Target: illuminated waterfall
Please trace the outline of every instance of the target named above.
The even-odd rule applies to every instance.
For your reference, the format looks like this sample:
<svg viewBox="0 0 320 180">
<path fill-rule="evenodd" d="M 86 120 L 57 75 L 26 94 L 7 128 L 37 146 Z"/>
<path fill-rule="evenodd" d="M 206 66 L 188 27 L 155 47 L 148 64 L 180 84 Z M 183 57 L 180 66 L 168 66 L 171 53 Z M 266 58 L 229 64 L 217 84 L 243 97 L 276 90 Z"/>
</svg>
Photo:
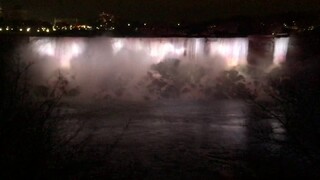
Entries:
<svg viewBox="0 0 320 180">
<path fill-rule="evenodd" d="M 279 38 L 275 40 L 274 57 L 273 62 L 275 65 L 279 65 L 284 62 L 286 61 L 286 56 L 288 48 L 289 40 L 289 38 Z"/>
<path fill-rule="evenodd" d="M 47 79 L 54 79 L 58 73 L 63 73 L 72 83 L 74 87 L 80 87 L 82 95 L 89 98 L 98 94 L 100 98 L 104 96 L 113 97 L 120 97 L 124 99 L 142 99 L 146 96 L 154 98 L 157 96 L 148 89 L 149 85 L 155 82 L 169 86 L 177 84 L 185 84 L 179 91 L 189 91 L 184 97 L 198 98 L 205 97 L 204 92 L 201 88 L 208 87 L 212 87 L 221 72 L 236 66 L 245 66 L 252 52 L 249 49 L 249 38 L 110 38 L 106 37 L 88 38 L 40 38 L 31 38 L 28 48 L 22 50 L 26 55 L 25 59 L 35 61 L 35 70 L 40 83 L 47 83 Z M 267 56 L 273 58 L 269 61 L 275 65 L 280 65 L 286 60 L 286 56 L 289 40 L 288 38 L 270 38 L 270 44 L 274 45 L 268 53 L 274 53 Z M 262 52 L 260 61 L 263 61 L 264 52 L 262 47 L 262 50 L 252 54 L 256 55 Z M 173 79 L 166 79 L 165 75 L 169 77 L 174 76 Z M 270 64 L 266 71 L 274 67 Z M 167 87 L 162 87 L 157 90 L 161 91 Z M 154 68 L 160 68 L 161 74 Z M 166 71 L 174 74 L 166 74 Z M 162 64 L 159 62 L 167 62 Z M 259 39 L 257 43 L 259 46 Z"/>
<path fill-rule="evenodd" d="M 248 38 L 211 38 L 207 39 L 199 38 L 109 38 L 104 39 L 109 42 L 112 48 L 113 56 L 123 53 L 139 53 L 152 60 L 152 63 L 157 63 L 168 58 L 176 58 L 178 59 L 183 58 L 200 60 L 203 58 L 218 58 L 222 61 L 229 67 L 246 64 L 248 49 Z M 90 47 L 86 45 L 89 40 L 84 38 L 41 38 L 32 40 L 34 50 L 41 55 L 50 57 L 60 62 L 61 68 L 70 68 L 70 64 L 73 59 L 81 55 L 86 49 L 90 49 Z M 274 64 L 279 64 L 285 61 L 288 46 L 289 38 L 280 38 L 275 39 L 274 58 Z M 100 47 L 99 49 L 94 52 L 104 51 L 105 47 Z"/>
<path fill-rule="evenodd" d="M 41 56 L 46 56 L 58 62 L 60 67 L 66 69 L 70 69 L 73 60 L 79 58 L 89 52 L 93 52 L 99 54 L 104 54 L 106 50 L 110 52 L 109 59 L 112 59 L 125 54 L 129 56 L 135 54 L 139 54 L 143 58 L 147 59 L 151 64 L 158 63 L 166 59 L 186 59 L 200 61 L 203 59 L 209 59 L 221 61 L 225 64 L 226 68 L 229 68 L 234 66 L 247 64 L 248 46 L 248 38 L 210 38 L 206 39 L 202 38 L 103 38 L 99 39 L 99 42 L 103 41 L 105 46 L 99 46 L 95 45 L 95 39 L 85 38 L 31 38 L 33 50 Z M 276 66 L 282 63 L 286 60 L 286 55 L 288 47 L 289 38 L 275 38 L 274 58 L 273 62 Z M 95 61 L 92 59 L 88 59 L 88 61 Z"/>
</svg>

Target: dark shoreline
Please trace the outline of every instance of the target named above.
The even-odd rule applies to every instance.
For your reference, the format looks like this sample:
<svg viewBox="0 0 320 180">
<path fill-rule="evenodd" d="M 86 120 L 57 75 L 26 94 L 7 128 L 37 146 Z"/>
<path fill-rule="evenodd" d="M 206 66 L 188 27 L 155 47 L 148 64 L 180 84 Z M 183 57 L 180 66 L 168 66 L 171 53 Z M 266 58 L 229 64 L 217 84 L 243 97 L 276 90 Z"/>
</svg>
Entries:
<svg viewBox="0 0 320 180">
<path fill-rule="evenodd" d="M 242 38 L 254 36 L 269 37 L 288 37 L 292 35 L 293 34 L 281 34 L 277 35 L 259 34 L 242 35 L 238 34 L 232 35 L 214 35 L 210 36 L 192 35 L 122 35 L 116 34 L 116 35 L 104 33 L 86 33 L 84 34 L 80 33 L 76 33 L 56 34 L 35 34 L 31 33 L 29 34 L 11 33 L 8 33 L 4 34 L 0 34 L 0 38 L 5 37 L 100 37 L 121 38 Z M 306 34 L 298 34 L 298 36 L 302 35 L 302 36 Z"/>
</svg>

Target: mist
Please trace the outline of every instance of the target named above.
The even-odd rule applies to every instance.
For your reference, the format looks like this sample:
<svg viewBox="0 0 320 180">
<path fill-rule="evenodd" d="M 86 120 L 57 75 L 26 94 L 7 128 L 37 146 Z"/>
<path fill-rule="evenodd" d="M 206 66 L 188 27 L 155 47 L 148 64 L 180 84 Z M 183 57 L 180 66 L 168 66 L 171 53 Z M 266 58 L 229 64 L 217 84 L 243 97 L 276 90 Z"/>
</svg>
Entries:
<svg viewBox="0 0 320 180">
<path fill-rule="evenodd" d="M 205 99 L 204 89 L 215 85 L 217 76 L 222 72 L 237 67 L 242 67 L 247 66 L 248 46 L 248 38 L 128 38 L 109 38 L 105 37 L 89 38 L 41 38 L 31 37 L 28 44 L 19 49 L 23 61 L 29 62 L 33 62 L 33 82 L 39 85 L 52 86 L 56 80 L 58 75 L 61 75 L 68 80 L 68 89 L 77 89 L 79 92 L 75 98 L 92 101 L 113 99 L 135 101 L 155 100 L 161 98 L 201 99 Z M 274 65 L 279 65 L 284 62 L 288 45 L 288 38 L 280 38 L 275 40 L 275 46 L 273 62 Z"/>
</svg>

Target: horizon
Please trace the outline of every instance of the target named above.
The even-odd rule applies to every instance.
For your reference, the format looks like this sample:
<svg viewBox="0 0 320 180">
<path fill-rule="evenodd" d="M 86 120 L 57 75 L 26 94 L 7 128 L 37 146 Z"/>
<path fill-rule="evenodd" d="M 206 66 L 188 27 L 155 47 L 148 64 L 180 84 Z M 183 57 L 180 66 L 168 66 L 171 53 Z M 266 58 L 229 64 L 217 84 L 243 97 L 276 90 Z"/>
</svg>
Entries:
<svg viewBox="0 0 320 180">
<path fill-rule="evenodd" d="M 308 0 L 302 3 L 296 0 L 289 2 L 276 2 L 276 0 L 269 2 L 255 2 L 251 0 L 245 1 L 245 2 L 237 0 L 229 0 L 225 3 L 229 3 L 227 8 L 221 8 L 225 5 L 217 1 L 210 1 L 208 0 L 196 3 L 188 0 L 185 1 L 179 0 L 175 2 L 161 1 L 148 2 L 144 0 L 139 0 L 139 2 L 112 1 L 105 2 L 80 0 L 75 6 L 70 0 L 64 1 L 53 1 L 51 0 L 43 2 L 39 0 L 30 0 L 26 3 L 21 0 L 2 0 L 0 3 L 5 8 L 12 8 L 15 6 L 20 6 L 23 10 L 27 10 L 30 16 L 30 17 L 48 21 L 57 18 L 76 18 L 84 20 L 92 19 L 98 16 L 102 12 L 107 12 L 128 20 L 133 21 L 160 22 L 183 22 L 190 23 L 205 22 L 217 19 L 227 19 L 237 17 L 256 17 L 273 16 L 278 14 L 293 13 L 313 14 L 320 12 L 320 7 L 316 1 L 317 0 Z"/>
</svg>

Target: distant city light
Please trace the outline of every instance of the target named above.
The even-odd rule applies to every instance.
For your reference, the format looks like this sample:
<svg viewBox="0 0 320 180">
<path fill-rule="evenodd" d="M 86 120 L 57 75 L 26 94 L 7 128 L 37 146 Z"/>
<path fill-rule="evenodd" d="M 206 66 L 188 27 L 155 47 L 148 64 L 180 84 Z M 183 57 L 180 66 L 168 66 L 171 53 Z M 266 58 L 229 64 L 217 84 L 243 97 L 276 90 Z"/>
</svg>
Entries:
<svg viewBox="0 0 320 180">
<path fill-rule="evenodd" d="M 29 32 L 30 32 L 31 28 L 27 28 L 26 31 Z"/>
<path fill-rule="evenodd" d="M 130 22 L 129 24 L 128 22 L 128 27 L 131 26 Z"/>
<path fill-rule="evenodd" d="M 20 32 L 24 30 L 22 29 L 21 27 L 19 30 Z"/>
<path fill-rule="evenodd" d="M 49 33 L 51 31 L 48 29 L 46 29 L 46 32 Z"/>
<path fill-rule="evenodd" d="M 307 29 L 310 31 L 314 30 L 314 26 L 311 26 Z"/>
<path fill-rule="evenodd" d="M 1 31 L 4 29 L 0 28 L 0 32 Z"/>
<path fill-rule="evenodd" d="M 144 26 L 148 25 L 146 24 L 148 23 L 144 23 Z"/>
</svg>

